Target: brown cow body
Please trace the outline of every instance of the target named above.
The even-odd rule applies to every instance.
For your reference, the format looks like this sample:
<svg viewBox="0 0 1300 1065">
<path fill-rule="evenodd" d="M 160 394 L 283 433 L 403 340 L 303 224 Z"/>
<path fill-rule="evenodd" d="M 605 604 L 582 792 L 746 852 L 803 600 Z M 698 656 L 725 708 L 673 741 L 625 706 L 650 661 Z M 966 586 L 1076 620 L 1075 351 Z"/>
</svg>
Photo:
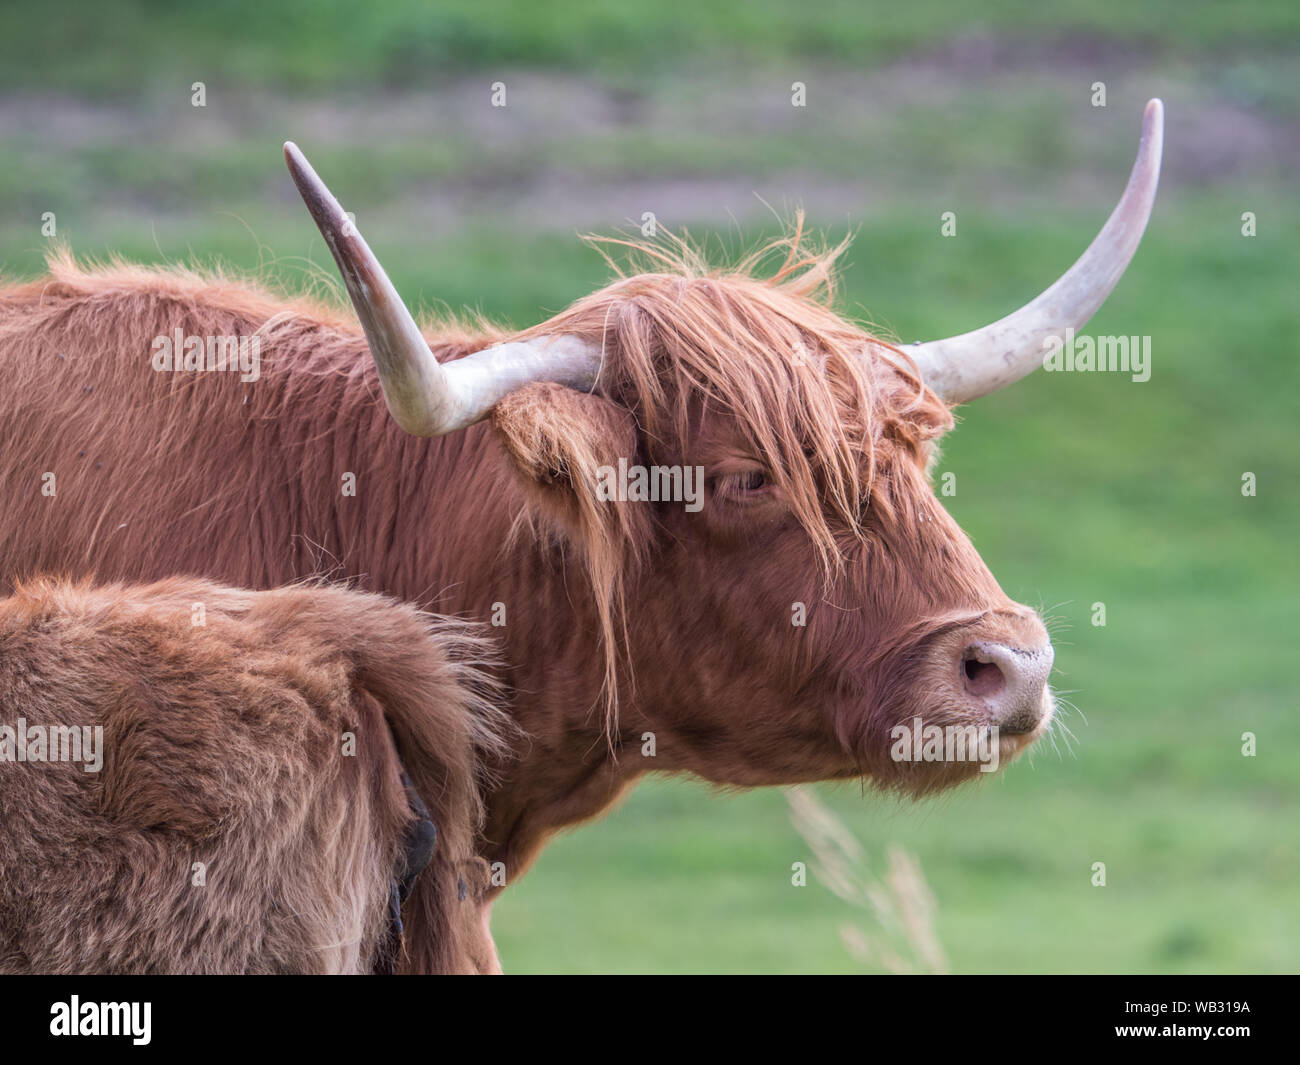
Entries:
<svg viewBox="0 0 1300 1065">
<path fill-rule="evenodd" d="M 0 603 L 0 724 L 36 736 L 35 728 L 102 729 L 101 761 L 54 761 L 53 743 L 35 760 L 0 759 L 0 971 L 54 973 L 182 973 L 371 972 L 394 952 L 388 900 L 412 812 L 401 780 L 402 764 L 426 796 L 440 837 L 407 908 L 404 965 L 427 973 L 492 971 L 496 959 L 476 906 L 487 880 L 475 851 L 481 820 L 481 761 L 499 745 L 499 714 L 483 701 L 490 684 L 477 668 L 486 647 L 460 627 L 376 596 L 327 586 L 240 593 L 195 579 L 173 579 L 153 585 L 122 587 L 36 581 Z"/>
<path fill-rule="evenodd" d="M 754 786 L 867 775 L 880 785 L 919 793 L 974 776 L 975 766 L 890 762 L 888 728 L 919 713 L 935 723 L 969 721 L 960 675 L 960 646 L 974 638 L 1036 646 L 1047 640 L 1036 615 L 1008 600 L 926 483 L 930 440 L 952 424 L 947 409 L 874 341 L 821 304 L 831 257 L 809 258 L 777 283 L 730 277 L 656 275 L 615 283 L 560 316 L 567 331 L 610 336 L 611 352 L 626 358 L 611 399 L 544 384 L 521 389 L 498 406 L 491 421 L 433 441 L 407 437 L 385 413 L 364 338 L 345 316 L 315 303 L 280 301 L 249 285 L 171 270 L 119 267 L 89 272 L 55 259 L 51 278 L 2 290 L 0 423 L 7 434 L 0 460 L 2 575 L 13 580 L 47 573 L 136 581 L 188 573 L 243 587 L 270 588 L 323 572 L 466 619 L 488 622 L 502 603 L 506 623 L 497 628 L 507 709 L 524 734 L 487 798 L 482 854 L 517 877 L 553 831 L 601 813 L 646 770 L 692 771 L 714 782 Z M 594 503 L 594 466 L 631 455 L 640 461 L 703 465 L 712 493 L 702 515 L 672 504 Z M 229 372 L 155 373 L 150 364 L 151 340 L 181 328 L 186 335 L 261 335 L 262 369 L 255 384 Z M 427 339 L 440 358 L 455 358 L 499 338 L 445 330 Z M 705 418 L 688 381 L 712 378 L 728 416 Z M 777 484 L 743 499 L 735 481 L 759 461 Z M 1002 740 L 1005 761 L 1039 735 L 1047 720 Z M 830 350 L 829 372 L 798 358 L 799 342 Z M 807 627 L 791 626 L 793 603 L 807 605 Z M 654 759 L 641 756 L 644 733 L 655 733 Z M 55 474 L 55 494 L 42 494 L 46 473 Z M 354 473 L 355 497 L 340 487 Z"/>
<path fill-rule="evenodd" d="M 220 628 L 236 654 L 211 674 L 244 684 L 238 664 L 275 635 L 251 622 L 261 604 L 332 602 L 330 622 L 268 673 L 273 688 L 304 661 L 327 663 L 296 682 L 321 693 L 302 722 L 314 741 L 280 749 L 288 776 L 309 773 L 366 690 L 393 724 L 404 759 L 484 746 L 484 774 L 424 764 L 410 775 L 435 816 L 453 781 L 463 814 L 480 801 L 485 819 L 452 818 L 453 830 L 473 834 L 444 857 L 494 862 L 483 918 L 502 880 L 520 875 L 554 831 L 602 813 L 645 771 L 685 772 L 737 787 L 854 778 L 916 796 L 969 779 L 988 763 L 967 757 L 953 735 L 974 736 L 1005 765 L 1051 726 L 1053 649 L 1038 614 L 1009 600 L 928 484 L 937 439 L 954 423 L 949 408 L 1020 380 L 1097 310 L 1134 255 L 1155 199 L 1163 136 L 1163 105 L 1147 103 L 1136 161 L 1118 206 L 1083 255 L 1057 282 L 1019 310 L 975 331 L 899 350 L 833 311 L 834 262 L 842 249 L 809 251 L 798 229 L 727 271 L 712 270 L 681 241 L 636 246 L 645 264 L 523 334 L 415 322 L 353 222 L 294 144 L 284 146 L 290 173 L 337 264 L 359 321 L 310 299 L 284 300 L 248 283 L 171 268 L 79 268 L 65 252 L 52 255 L 48 278 L 0 288 L 0 583 L 50 576 L 120 582 L 196 576 L 258 590 L 325 575 L 489 627 L 482 671 L 511 727 L 501 748 L 465 737 L 466 721 L 487 721 L 490 708 L 438 717 L 458 702 L 454 691 L 372 691 L 405 680 L 401 632 L 358 690 L 340 663 L 360 648 L 377 655 L 396 614 L 348 633 L 348 603 L 323 588 L 271 593 L 210 592 L 252 606 Z M 134 751 L 149 796 L 141 815 L 190 834 L 211 831 L 222 780 L 235 810 L 267 802 L 267 780 L 209 746 L 189 768 Z M 374 839 L 314 837 L 318 847 L 392 847 L 394 761 L 375 747 L 365 768 L 274 799 L 336 826 L 345 804 L 374 788 Z M 446 933 L 445 876 L 408 905 L 424 972 L 463 967 L 473 935 Z M 357 860 L 366 889 L 327 918 L 350 929 L 327 968 L 362 968 L 375 938 L 374 891 L 385 862 Z M 113 796 L 44 782 L 24 808 L 32 826 L 81 813 L 115 834 Z M 116 693 L 100 709 L 165 730 L 150 744 L 182 746 L 173 696 L 150 715 L 145 696 Z M 613 471 L 696 476 L 691 500 L 610 488 Z M 260 352 L 260 365 L 220 369 L 179 358 L 192 337 L 213 339 L 223 352 Z M 102 594 L 143 619 L 153 591 L 72 594 L 71 618 Z M 239 720 L 238 708 L 211 690 L 195 719 L 206 731 Z M 338 890 L 329 855 L 315 854 L 300 899 Z M 38 641 L 35 661 L 74 692 L 91 659 L 63 668 Z M 171 796 L 149 773 L 197 773 L 210 788 Z M 117 667 L 121 680 L 158 670 L 161 647 Z M 252 893 L 290 890 L 268 865 L 242 882 Z M 209 637 L 192 634 L 174 652 L 188 665 L 210 656 Z M 216 832 L 216 863 L 257 841 Z M 276 963 L 311 968 L 312 933 Z M 427 731 L 407 751 L 400 734 L 428 713 Z M 51 877 L 75 877 L 77 853 L 67 851 Z M 40 964 L 75 965 L 75 943 Z M 214 964 L 254 969 L 251 954 Z M 200 964 L 172 951 L 167 965 Z"/>
</svg>

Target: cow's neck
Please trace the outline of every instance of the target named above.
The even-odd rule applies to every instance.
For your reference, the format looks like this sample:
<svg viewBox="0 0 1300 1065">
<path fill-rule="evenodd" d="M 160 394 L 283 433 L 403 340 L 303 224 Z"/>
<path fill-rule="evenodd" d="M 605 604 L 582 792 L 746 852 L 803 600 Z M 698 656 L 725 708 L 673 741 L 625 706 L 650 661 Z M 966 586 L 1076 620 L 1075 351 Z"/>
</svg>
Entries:
<svg viewBox="0 0 1300 1065">
<path fill-rule="evenodd" d="M 373 427 L 389 455 L 377 455 L 367 464 L 371 472 L 358 477 L 356 499 L 341 497 L 337 516 L 349 572 L 364 574 L 369 585 L 439 612 L 486 623 L 503 650 L 500 677 L 510 693 L 509 710 L 522 733 L 514 742 L 514 757 L 498 768 L 499 782 L 488 797 L 483 857 L 503 864 L 507 881 L 523 872 L 553 832 L 593 817 L 609 807 L 642 771 L 636 745 L 615 758 L 603 730 L 601 651 L 581 572 L 526 532 L 506 546 L 523 506 L 524 494 L 493 431 L 485 424 L 440 440 L 418 441 L 403 434 L 381 409 L 374 414 L 384 423 Z M 388 502 L 365 506 L 367 491 Z"/>
</svg>

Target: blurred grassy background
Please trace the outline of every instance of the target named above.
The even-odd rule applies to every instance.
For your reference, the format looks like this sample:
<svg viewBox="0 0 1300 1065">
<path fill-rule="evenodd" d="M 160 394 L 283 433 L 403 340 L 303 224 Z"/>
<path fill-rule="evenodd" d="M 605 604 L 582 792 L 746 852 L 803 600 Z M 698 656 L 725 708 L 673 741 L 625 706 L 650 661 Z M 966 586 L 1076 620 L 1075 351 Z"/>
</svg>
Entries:
<svg viewBox="0 0 1300 1065">
<path fill-rule="evenodd" d="M 1044 749 L 998 778 L 919 805 L 821 790 L 875 857 L 893 840 L 917 853 L 939 902 L 939 931 L 955 971 L 1295 971 L 1300 965 L 1300 724 L 1296 712 L 1297 454 L 1300 100 L 1300 7 L 1286 0 L 1220 4 L 1100 0 L 1064 14 L 1039 3 L 936 4 L 726 2 L 704 5 L 389 0 L 360 7 L 335 0 L 298 6 L 224 0 L 199 6 L 144 2 L 8 9 L 0 49 L 0 267 L 8 277 L 40 271 L 44 211 L 79 254 L 223 262 L 300 283 L 306 264 L 330 262 L 283 170 L 279 142 L 296 139 L 345 202 L 411 301 L 474 307 L 525 326 L 603 283 L 604 267 L 575 234 L 623 228 L 646 212 L 705 237 L 720 256 L 754 243 L 797 203 L 834 239 L 853 231 L 843 306 L 908 338 L 960 332 L 1008 312 L 1053 280 L 1090 240 L 1124 184 L 1145 99 L 1160 94 L 1169 114 L 1161 195 L 1142 251 L 1089 332 L 1152 335 L 1154 373 L 1144 385 L 1120 375 L 1042 375 L 965 410 L 939 469 L 957 473 L 958 496 L 945 500 L 1010 594 L 1059 615 L 1057 683 L 1087 715 L 1068 714 L 1075 751 Z M 809 858 L 776 791 L 720 796 L 687 781 L 651 781 L 609 818 L 561 838 L 497 906 L 493 927 L 508 971 L 854 971 L 836 928 L 858 916 L 816 883 L 793 889 L 789 866 Z M 939 214 L 957 213 L 957 237 L 939 237 Z M 789 106 L 794 80 L 807 83 L 808 107 Z M 1258 237 L 1241 236 L 1241 212 L 1256 212 Z M 1241 757 L 1242 732 L 1258 735 L 1258 757 Z M 488 105 L 494 81 L 506 83 L 508 107 Z M 1090 886 L 1094 861 L 1107 863 L 1108 887 Z M 1107 107 L 1089 105 L 1094 81 L 1107 83 Z M 207 107 L 190 106 L 194 81 L 206 83 Z M 1258 496 L 1241 496 L 1243 472 L 1257 474 Z M 1104 629 L 1089 622 L 1096 601 L 1108 608 Z"/>
</svg>

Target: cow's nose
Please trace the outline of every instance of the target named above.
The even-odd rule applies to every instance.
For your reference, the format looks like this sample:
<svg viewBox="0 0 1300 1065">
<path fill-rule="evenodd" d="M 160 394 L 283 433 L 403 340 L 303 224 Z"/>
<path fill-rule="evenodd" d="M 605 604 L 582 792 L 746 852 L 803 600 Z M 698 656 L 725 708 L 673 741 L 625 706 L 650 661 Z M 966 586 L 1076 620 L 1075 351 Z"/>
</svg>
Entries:
<svg viewBox="0 0 1300 1065">
<path fill-rule="evenodd" d="M 1050 643 L 1032 650 L 1006 646 L 998 643 L 983 642 L 967 645 L 962 656 L 962 678 L 965 691 L 987 708 L 993 724 L 1008 734 L 1030 733 L 1038 726 L 1047 712 L 1045 694 L 1047 680 L 1052 668 L 1054 653 Z"/>
</svg>

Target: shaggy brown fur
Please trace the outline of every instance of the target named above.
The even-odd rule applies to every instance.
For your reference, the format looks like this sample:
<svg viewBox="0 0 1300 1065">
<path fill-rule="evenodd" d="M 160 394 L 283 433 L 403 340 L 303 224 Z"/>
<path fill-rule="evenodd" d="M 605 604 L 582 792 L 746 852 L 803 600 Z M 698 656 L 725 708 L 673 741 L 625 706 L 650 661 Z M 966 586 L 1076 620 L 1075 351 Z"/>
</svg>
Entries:
<svg viewBox="0 0 1300 1065">
<path fill-rule="evenodd" d="M 477 666 L 488 649 L 463 628 L 377 596 L 325 586 L 242 593 L 196 579 L 130 587 L 34 581 L 0 602 L 0 725 L 103 727 L 103 765 L 94 773 L 77 763 L 0 761 L 0 971 L 55 973 L 368 973 L 389 941 L 388 892 L 411 809 L 400 779 L 399 756 L 427 801 L 439 834 L 435 854 L 407 908 L 405 968 L 421 972 L 491 971 L 496 954 L 482 930 L 477 899 L 487 884 L 474 848 L 482 817 L 482 756 L 499 753 L 498 713 L 484 698 L 491 686 Z"/>
<path fill-rule="evenodd" d="M 801 217 L 791 235 L 759 249 L 724 274 L 712 270 L 692 245 L 668 234 L 666 246 L 591 237 L 599 245 L 629 250 L 638 269 L 523 335 L 570 334 L 604 346 L 614 356 L 602 372 L 602 393 L 633 413 L 617 454 L 637 454 L 634 424 L 645 441 L 644 459 L 671 465 L 699 437 L 704 411 L 730 418 L 739 456 L 757 459 L 813 547 L 826 582 L 842 575 L 849 554 L 867 539 L 868 506 L 875 521 L 897 523 L 896 502 L 911 497 L 906 460 L 924 456 L 926 442 L 952 427 L 952 416 L 935 395 L 924 389 L 908 356 L 834 314 L 835 262 L 848 245 L 817 253 L 804 246 Z M 615 619 L 621 616 L 625 586 L 648 553 L 649 529 L 638 506 L 614 508 L 595 499 L 595 477 L 573 477 L 585 555 L 599 605 L 611 711 L 617 707 Z M 588 441 L 607 447 L 612 429 L 588 409 L 556 436 L 586 470 L 604 462 Z M 545 443 L 508 436 L 517 458 L 534 477 Z M 517 425 L 509 410 L 522 404 L 512 396 L 496 419 L 499 425 Z M 776 258 L 775 269 L 760 277 L 765 261 Z M 621 274 L 625 268 L 607 255 L 610 267 Z"/>
<path fill-rule="evenodd" d="M 552 832 L 602 812 L 646 770 L 688 771 L 725 785 L 761 785 L 858 776 L 915 794 L 970 778 L 975 767 L 891 761 L 888 728 L 917 714 L 934 723 L 976 723 L 960 689 L 959 648 L 973 638 L 1029 647 L 1047 639 L 1034 613 L 1009 601 L 927 484 L 932 441 L 952 424 L 948 410 L 917 379 L 905 356 L 834 313 L 830 302 L 834 255 L 806 252 L 796 232 L 763 277 L 763 255 L 730 270 L 710 271 L 684 247 L 648 248 L 650 271 L 618 280 L 529 333 L 572 331 L 605 346 L 600 388 L 590 395 L 543 383 L 518 390 L 497 406 L 490 421 L 436 441 L 407 438 L 387 416 L 364 339 L 350 316 L 307 300 L 283 301 L 250 284 L 176 269 L 116 265 L 88 271 L 57 255 L 46 279 L 0 289 L 0 493 L 0 578 L 56 572 L 124 580 L 194 573 L 241 586 L 270 587 L 324 571 L 474 621 L 495 620 L 507 710 L 522 730 L 489 793 L 480 854 L 519 876 Z M 180 327 L 188 334 L 261 335 L 262 379 L 247 385 L 230 373 L 153 373 L 150 341 Z M 687 514 L 680 503 L 603 502 L 594 491 L 598 466 L 629 463 L 703 466 L 709 483 L 704 510 Z M 425 332 L 438 357 L 453 360 L 504 337 L 498 330 L 436 325 Z M 1004 762 L 1035 737 L 1004 741 Z M 800 603 L 808 624 L 791 625 Z M 52 472 L 58 493 L 41 493 Z M 340 488 L 354 474 L 355 497 Z"/>
</svg>

